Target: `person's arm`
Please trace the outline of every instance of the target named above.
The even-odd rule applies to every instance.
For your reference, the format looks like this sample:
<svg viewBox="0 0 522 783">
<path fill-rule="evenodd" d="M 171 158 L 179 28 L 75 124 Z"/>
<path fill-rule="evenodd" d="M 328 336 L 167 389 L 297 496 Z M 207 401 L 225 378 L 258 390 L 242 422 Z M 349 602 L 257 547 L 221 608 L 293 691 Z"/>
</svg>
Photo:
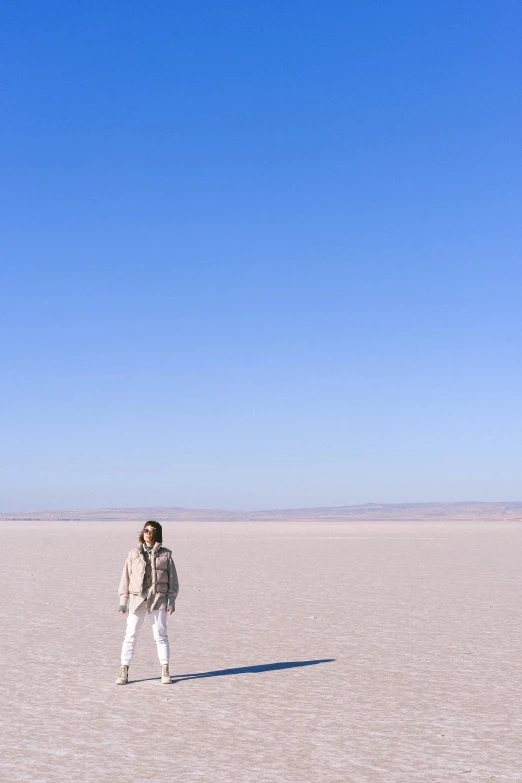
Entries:
<svg viewBox="0 0 522 783">
<path fill-rule="evenodd" d="M 179 582 L 173 558 L 171 555 L 169 559 L 168 580 L 167 607 L 168 613 L 175 611 L 175 601 L 179 592 Z"/>
<path fill-rule="evenodd" d="M 120 602 L 119 611 L 124 614 L 127 610 L 129 595 L 130 564 L 130 557 L 128 556 L 125 562 L 120 581 L 118 591 Z"/>
</svg>

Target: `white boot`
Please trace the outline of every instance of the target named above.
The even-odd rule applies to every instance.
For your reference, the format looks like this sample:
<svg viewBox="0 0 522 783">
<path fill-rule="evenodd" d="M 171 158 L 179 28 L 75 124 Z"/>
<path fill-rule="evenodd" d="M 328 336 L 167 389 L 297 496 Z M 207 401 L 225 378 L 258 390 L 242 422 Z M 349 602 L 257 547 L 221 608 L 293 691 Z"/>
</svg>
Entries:
<svg viewBox="0 0 522 783">
<path fill-rule="evenodd" d="M 127 665 L 122 665 L 120 669 L 120 673 L 118 679 L 116 680 L 116 684 L 121 685 L 127 684 L 128 682 L 128 674 L 129 666 Z"/>
<path fill-rule="evenodd" d="M 171 679 L 169 673 L 169 665 L 167 664 L 163 664 L 162 666 L 161 677 L 161 684 L 171 684 Z"/>
</svg>

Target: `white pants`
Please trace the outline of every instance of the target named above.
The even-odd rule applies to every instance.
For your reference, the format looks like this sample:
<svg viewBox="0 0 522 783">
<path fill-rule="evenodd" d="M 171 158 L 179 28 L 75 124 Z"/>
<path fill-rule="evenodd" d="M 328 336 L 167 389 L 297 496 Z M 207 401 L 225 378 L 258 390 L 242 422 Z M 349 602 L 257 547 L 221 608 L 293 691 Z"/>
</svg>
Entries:
<svg viewBox="0 0 522 783">
<path fill-rule="evenodd" d="M 135 647 L 137 638 L 147 617 L 152 624 L 152 629 L 154 638 L 156 642 L 159 661 L 161 665 L 169 663 L 169 643 L 167 633 L 167 621 L 166 606 L 148 613 L 144 602 L 132 612 L 128 612 L 125 638 L 123 642 L 121 661 L 122 665 L 129 665 L 131 661 Z"/>
</svg>

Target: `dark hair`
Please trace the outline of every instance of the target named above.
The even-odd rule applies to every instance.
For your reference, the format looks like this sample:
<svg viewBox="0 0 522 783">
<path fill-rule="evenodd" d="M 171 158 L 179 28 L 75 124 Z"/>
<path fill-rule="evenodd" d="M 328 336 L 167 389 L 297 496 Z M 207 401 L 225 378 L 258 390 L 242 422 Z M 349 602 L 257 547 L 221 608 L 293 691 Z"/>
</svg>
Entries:
<svg viewBox="0 0 522 783">
<path fill-rule="evenodd" d="M 163 540 L 162 535 L 162 526 L 159 522 L 152 520 L 148 520 L 144 525 L 142 529 L 139 534 L 139 542 L 143 544 L 145 539 L 144 538 L 144 531 L 145 527 L 149 526 L 154 528 L 154 532 L 153 541 L 161 544 Z"/>
</svg>

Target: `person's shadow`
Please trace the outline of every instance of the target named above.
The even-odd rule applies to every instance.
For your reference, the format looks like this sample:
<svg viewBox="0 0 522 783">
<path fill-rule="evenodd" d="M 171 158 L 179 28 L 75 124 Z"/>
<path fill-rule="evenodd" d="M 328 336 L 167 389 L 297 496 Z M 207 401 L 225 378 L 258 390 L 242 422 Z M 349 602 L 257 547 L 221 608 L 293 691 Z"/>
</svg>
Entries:
<svg viewBox="0 0 522 783">
<path fill-rule="evenodd" d="M 281 662 L 241 667 L 196 673 L 177 675 L 171 675 L 173 684 L 195 679 L 254 673 L 259 673 L 313 665 L 336 661 L 332 657 L 325 659 L 320 659 L 300 661 Z M 159 676 L 137 680 L 128 681 L 131 684 L 153 680 L 160 680 Z"/>
</svg>

